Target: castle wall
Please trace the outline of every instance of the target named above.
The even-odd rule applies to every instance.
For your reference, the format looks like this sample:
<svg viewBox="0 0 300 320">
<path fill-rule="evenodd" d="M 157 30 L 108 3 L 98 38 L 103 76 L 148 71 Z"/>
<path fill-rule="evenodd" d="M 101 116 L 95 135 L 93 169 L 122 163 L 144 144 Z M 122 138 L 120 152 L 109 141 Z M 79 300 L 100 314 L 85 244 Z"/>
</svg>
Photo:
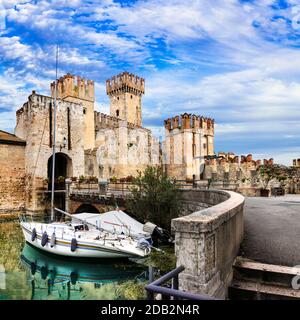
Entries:
<svg viewBox="0 0 300 320">
<path fill-rule="evenodd" d="M 142 127 L 129 123 L 118 118 L 99 113 L 95 114 L 96 139 L 95 141 L 97 162 L 99 167 L 94 173 L 97 177 L 106 179 L 112 177 L 123 178 L 129 176 L 136 176 L 138 171 L 144 171 L 148 165 L 158 165 L 160 160 L 159 145 L 159 141 L 152 137 L 151 131 Z"/>
<path fill-rule="evenodd" d="M 88 101 L 83 101 L 73 97 L 69 97 L 63 100 L 77 104 L 82 104 L 83 110 L 82 108 L 84 123 L 84 132 L 83 136 L 84 140 L 84 149 L 90 149 L 94 148 L 95 144 L 95 137 L 94 116 L 94 102 Z"/>
<path fill-rule="evenodd" d="M 15 130 L 15 134 L 27 141 L 25 149 L 26 193 L 26 209 L 36 211 L 45 209 L 43 200 L 45 188 L 45 181 L 48 177 L 48 161 L 52 154 L 52 147 L 53 139 L 51 125 L 54 126 L 53 98 L 40 95 L 33 93 L 23 107 L 17 111 L 17 124 Z M 73 176 L 79 176 L 84 174 L 84 139 L 82 133 L 84 130 L 84 121 L 83 106 L 74 103 L 58 100 L 57 107 L 56 153 L 63 153 L 69 162 L 68 169 L 68 175 Z M 63 145 L 65 137 L 67 144 Z"/>
<path fill-rule="evenodd" d="M 25 180 L 26 176 L 25 169 L 25 145 L 16 145 L 12 144 L 0 143 L 0 212 L 12 212 L 25 209 Z"/>
<path fill-rule="evenodd" d="M 211 159 L 205 161 L 204 179 L 211 180 L 211 186 L 214 188 L 220 188 L 231 189 L 239 192 L 246 196 L 259 196 L 262 185 L 260 179 L 258 170 L 262 163 L 262 160 L 253 160 L 251 153 L 246 156 L 243 155 L 239 157 L 232 153 L 226 153 L 220 152 L 218 155 L 219 159 Z M 273 165 L 273 159 L 264 159 L 264 165 Z M 278 181 L 276 179 L 270 182 L 270 187 L 278 185 Z"/>
</svg>

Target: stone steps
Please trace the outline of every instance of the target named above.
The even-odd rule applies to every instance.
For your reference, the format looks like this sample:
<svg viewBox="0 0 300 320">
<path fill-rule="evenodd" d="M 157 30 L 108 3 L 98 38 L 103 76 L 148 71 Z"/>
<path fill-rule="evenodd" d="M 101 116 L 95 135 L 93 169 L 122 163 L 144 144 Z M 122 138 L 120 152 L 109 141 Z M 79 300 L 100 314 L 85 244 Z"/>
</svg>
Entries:
<svg viewBox="0 0 300 320">
<path fill-rule="evenodd" d="M 300 299 L 300 290 L 292 289 L 292 281 L 295 276 L 300 275 L 300 269 L 284 266 L 266 264 L 238 257 L 237 258 L 234 264 L 234 275 L 232 283 L 229 289 L 229 299 L 243 300 L 247 299 L 254 300 L 268 300 L 279 299 L 281 300 Z M 300 283 L 300 278 L 298 282 Z"/>
</svg>

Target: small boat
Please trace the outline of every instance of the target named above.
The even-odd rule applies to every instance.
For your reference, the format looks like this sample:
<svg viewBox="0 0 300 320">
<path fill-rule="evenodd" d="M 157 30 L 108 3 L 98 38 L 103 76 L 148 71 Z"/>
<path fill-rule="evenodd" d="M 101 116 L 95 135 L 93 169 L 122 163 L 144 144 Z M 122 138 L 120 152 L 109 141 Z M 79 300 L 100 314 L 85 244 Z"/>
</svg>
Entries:
<svg viewBox="0 0 300 320">
<path fill-rule="evenodd" d="M 145 257 L 151 252 L 150 243 L 142 239 L 137 240 L 127 236 L 119 235 L 95 229 L 89 230 L 86 224 L 70 223 L 46 223 L 21 221 L 21 226 L 26 242 L 39 249 L 51 253 L 64 256 L 69 256 L 81 258 L 104 258 Z"/>
<path fill-rule="evenodd" d="M 88 224 L 84 223 L 63 223 L 55 222 L 51 223 L 29 222 L 23 219 L 20 223 L 26 242 L 43 251 L 58 255 L 82 258 L 104 258 L 145 257 L 150 254 L 151 250 L 150 243 L 142 238 L 138 240 L 128 236 L 115 234 L 94 228 L 89 229 Z"/>
</svg>

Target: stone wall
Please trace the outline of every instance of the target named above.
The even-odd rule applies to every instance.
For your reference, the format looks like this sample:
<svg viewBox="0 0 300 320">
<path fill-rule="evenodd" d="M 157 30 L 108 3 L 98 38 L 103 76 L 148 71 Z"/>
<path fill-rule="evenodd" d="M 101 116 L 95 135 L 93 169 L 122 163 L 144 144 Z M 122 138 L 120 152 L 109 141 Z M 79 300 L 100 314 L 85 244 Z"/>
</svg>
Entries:
<svg viewBox="0 0 300 320">
<path fill-rule="evenodd" d="M 186 268 L 179 276 L 180 289 L 200 294 L 206 294 L 221 298 L 227 297 L 227 290 L 232 278 L 232 265 L 238 253 L 243 236 L 244 228 L 243 217 L 244 197 L 234 192 L 217 190 L 188 190 L 182 192 L 182 199 L 186 205 L 190 202 L 193 206 L 198 200 L 200 208 L 204 204 L 210 207 L 173 220 L 172 221 L 172 228 L 175 233 L 175 252 L 177 259 L 177 266 L 182 265 Z"/>
<path fill-rule="evenodd" d="M 205 167 L 203 177 L 207 180 L 211 180 L 211 187 L 215 189 L 224 189 L 238 192 L 245 196 L 259 196 L 262 185 L 260 179 L 258 170 L 262 163 L 265 165 L 273 165 L 273 159 L 264 159 L 263 162 L 260 160 L 253 160 L 252 154 L 238 156 L 231 152 L 227 153 L 219 152 L 217 159 L 213 158 L 205 161 Z M 271 181 L 270 186 L 276 185 L 277 181 Z"/>
<path fill-rule="evenodd" d="M 53 141 L 52 128 L 54 122 L 53 99 L 47 96 L 39 95 L 34 92 L 29 97 L 27 102 L 17 111 L 17 124 L 15 130 L 15 135 L 26 141 L 25 154 L 26 188 L 26 209 L 33 211 L 43 211 L 45 208 L 44 194 L 45 188 L 45 181 L 48 177 L 48 161 L 52 155 L 52 145 Z M 84 163 L 84 130 L 85 126 L 83 109 L 82 105 L 64 101 L 59 99 L 57 102 L 57 111 L 56 150 L 56 154 L 61 154 L 68 160 L 67 177 L 84 175 L 85 164 Z M 66 138 L 67 144 L 63 145 Z M 53 163 L 50 163 L 51 168 Z"/>
<path fill-rule="evenodd" d="M 25 209 L 25 145 L 20 145 L 6 144 L 0 143 L 0 212 L 11 212 Z"/>
<path fill-rule="evenodd" d="M 98 212 L 102 213 L 116 209 L 116 203 L 121 211 L 125 209 L 125 198 L 121 195 L 106 194 L 106 193 L 100 184 L 89 184 L 81 183 L 80 185 L 76 182 L 70 182 L 68 179 L 66 182 L 66 190 L 65 207 L 67 212 L 72 213 L 77 213 L 81 208 L 81 212 L 94 212 L 95 208 Z M 89 192 L 86 191 L 89 190 Z"/>
<path fill-rule="evenodd" d="M 124 178 L 128 176 L 136 176 L 138 171 L 144 171 L 147 166 L 152 165 L 158 165 L 160 160 L 159 147 L 159 140 L 153 137 L 151 131 L 145 128 L 133 124 L 115 117 L 106 115 L 101 113 L 95 113 L 95 124 L 96 132 L 95 149 L 90 151 L 86 152 L 86 160 L 90 164 L 86 167 L 86 171 L 90 176 L 92 172 L 91 168 L 94 167 L 93 175 L 103 179 L 108 179 L 112 177 L 120 178 Z M 97 159 L 94 161 L 93 157 Z"/>
</svg>

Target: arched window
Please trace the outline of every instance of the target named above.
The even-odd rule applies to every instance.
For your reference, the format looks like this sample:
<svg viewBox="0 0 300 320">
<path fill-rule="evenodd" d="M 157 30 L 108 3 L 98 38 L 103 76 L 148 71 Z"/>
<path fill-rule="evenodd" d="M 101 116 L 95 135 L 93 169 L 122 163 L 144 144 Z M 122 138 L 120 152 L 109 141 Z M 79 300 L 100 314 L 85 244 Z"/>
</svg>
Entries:
<svg viewBox="0 0 300 320">
<path fill-rule="evenodd" d="M 119 117 L 119 110 L 116 110 L 116 116 Z"/>
</svg>

